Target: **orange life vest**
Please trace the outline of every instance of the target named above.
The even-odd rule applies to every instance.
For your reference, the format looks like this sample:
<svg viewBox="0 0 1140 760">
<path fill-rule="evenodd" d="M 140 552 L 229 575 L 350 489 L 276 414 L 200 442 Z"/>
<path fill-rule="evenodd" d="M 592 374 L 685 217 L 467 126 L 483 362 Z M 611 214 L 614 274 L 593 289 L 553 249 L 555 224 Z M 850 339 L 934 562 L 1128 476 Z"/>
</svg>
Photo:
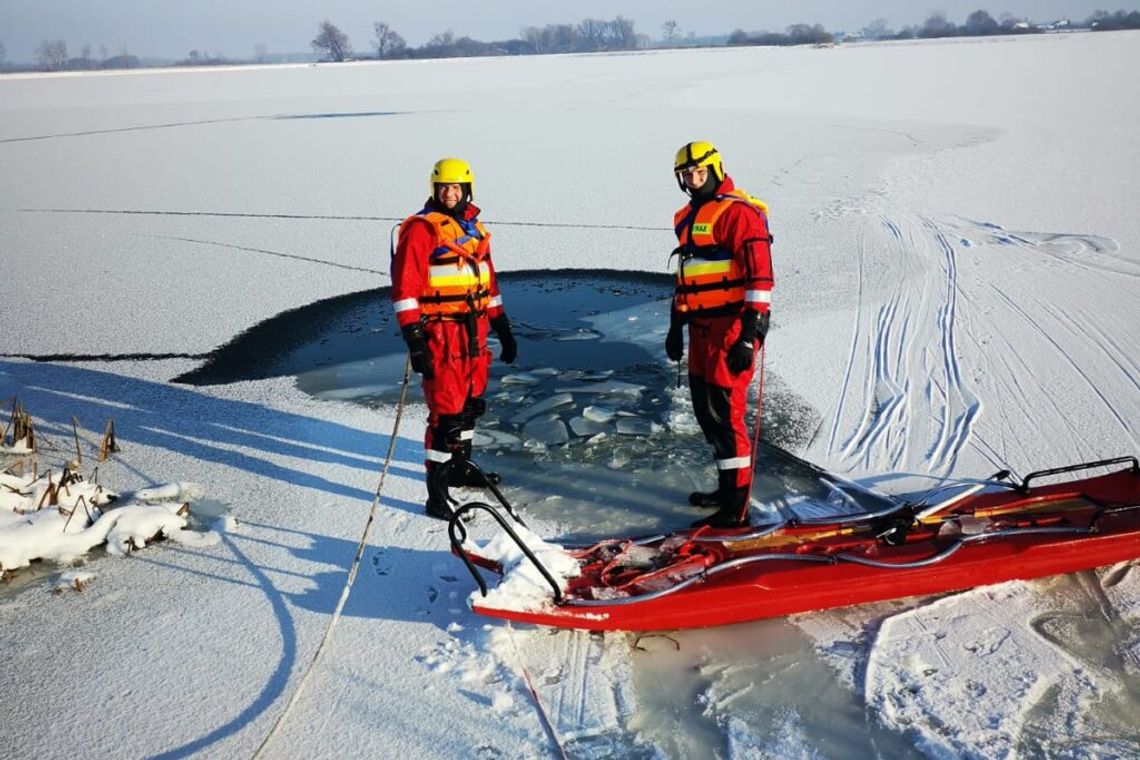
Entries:
<svg viewBox="0 0 1140 760">
<path fill-rule="evenodd" d="M 481 315 L 486 313 L 491 297 L 491 270 L 489 260 L 489 246 L 490 234 L 477 219 L 463 223 L 445 214 L 426 210 L 405 220 L 401 225 L 401 231 L 414 220 L 424 220 L 431 225 L 439 245 L 430 253 L 428 277 L 418 298 L 420 313 L 428 318 L 461 319 L 469 314 Z"/>
<path fill-rule="evenodd" d="M 746 203 L 765 213 L 767 205 L 740 190 L 734 190 L 729 193 L 717 196 L 697 208 L 687 205 L 675 213 L 674 226 L 680 245 L 675 251 L 678 256 L 674 302 L 678 312 L 690 317 L 708 317 L 738 314 L 744 306 L 746 285 L 745 275 L 733 254 L 716 239 L 715 228 L 717 220 L 733 203 Z"/>
</svg>

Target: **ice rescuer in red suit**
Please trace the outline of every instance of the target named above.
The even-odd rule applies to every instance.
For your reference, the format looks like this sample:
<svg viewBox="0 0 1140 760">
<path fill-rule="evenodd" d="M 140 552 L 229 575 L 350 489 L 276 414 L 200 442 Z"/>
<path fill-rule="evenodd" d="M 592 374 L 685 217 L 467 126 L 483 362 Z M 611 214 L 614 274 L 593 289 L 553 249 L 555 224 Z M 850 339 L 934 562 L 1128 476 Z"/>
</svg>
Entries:
<svg viewBox="0 0 1140 760">
<path fill-rule="evenodd" d="M 690 196 L 690 202 L 674 214 L 674 227 L 679 241 L 677 278 L 665 351 L 671 360 L 680 361 L 684 352 L 682 326 L 689 325 L 689 384 L 695 416 L 708 442 L 713 446 L 719 484 L 714 492 L 693 492 L 688 499 L 693 506 L 718 510 L 692 525 L 728 528 L 746 524 L 753 471 L 751 438 L 744 422 L 747 390 L 754 373 L 755 355 L 767 334 L 773 278 L 766 204 L 738 189 L 725 173 L 719 152 L 710 142 L 689 142 L 676 153 L 674 171 L 681 190 Z"/>
<path fill-rule="evenodd" d="M 479 209 L 473 202 L 474 176 L 468 163 L 458 158 L 443 158 L 434 164 L 430 179 L 431 196 L 422 210 L 402 221 L 393 260 L 391 299 L 414 370 L 421 375 L 429 415 L 425 438 L 425 467 L 428 486 L 427 515 L 449 520 L 453 513 L 442 491 L 433 487 L 433 469 L 452 459 L 470 459 L 475 420 L 485 412 L 484 396 L 492 355 L 486 344 L 489 330 L 494 330 L 501 344 L 500 360 L 511 364 L 517 356 L 517 346 L 504 310 L 491 259 L 490 234 L 478 219 Z M 449 486 L 484 485 L 481 479 L 465 467 L 451 467 Z M 498 475 L 487 473 L 488 478 L 497 483 Z"/>
</svg>

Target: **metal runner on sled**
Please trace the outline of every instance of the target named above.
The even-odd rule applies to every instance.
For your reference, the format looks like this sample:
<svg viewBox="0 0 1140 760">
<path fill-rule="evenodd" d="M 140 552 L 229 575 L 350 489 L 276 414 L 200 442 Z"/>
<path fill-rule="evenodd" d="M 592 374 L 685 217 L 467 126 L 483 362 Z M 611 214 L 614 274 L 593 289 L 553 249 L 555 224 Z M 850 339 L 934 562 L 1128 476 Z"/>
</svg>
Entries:
<svg viewBox="0 0 1140 760">
<path fill-rule="evenodd" d="M 471 605 L 476 612 L 492 617 L 550 626 L 596 630 L 657 630 L 713 626 L 911 596 L 950 592 L 1017 579 L 1030 579 L 1107 565 L 1140 557 L 1140 465 L 1134 455 L 1032 472 L 1018 483 L 1004 470 L 935 504 L 896 503 L 878 511 L 833 517 L 789 520 L 774 524 L 718 530 L 706 527 L 638 538 L 610 539 L 566 551 L 579 563 L 580 573 L 560 584 L 512 528 L 511 521 L 524 524 L 497 488 L 489 487 L 510 519 L 488 503 L 475 501 L 458 506 L 448 528 L 452 551 L 464 562 L 483 594 Z M 479 567 L 501 574 L 499 564 L 466 546 L 465 520 L 478 511 L 490 514 L 550 585 L 550 596 L 540 604 L 518 609 L 496 606 L 487 600 L 487 586 Z M 1034 481 L 1104 467 L 1110 472 L 1047 485 Z"/>
</svg>

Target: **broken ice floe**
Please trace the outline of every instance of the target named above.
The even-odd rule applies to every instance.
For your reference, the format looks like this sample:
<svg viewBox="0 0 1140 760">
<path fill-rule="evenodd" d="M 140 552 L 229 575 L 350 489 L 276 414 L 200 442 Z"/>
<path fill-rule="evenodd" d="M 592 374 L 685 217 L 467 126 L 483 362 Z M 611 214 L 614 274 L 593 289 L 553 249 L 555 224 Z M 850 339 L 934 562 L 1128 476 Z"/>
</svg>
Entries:
<svg viewBox="0 0 1140 760">
<path fill-rule="evenodd" d="M 596 444 L 614 434 L 625 438 L 648 437 L 665 430 L 670 399 L 647 394 L 648 385 L 616 379 L 611 371 L 593 372 L 574 370 L 564 372 L 552 367 L 540 367 L 504 376 L 489 395 L 489 409 L 476 430 L 476 443 L 483 449 L 524 449 L 532 451 L 543 451 L 580 444 Z"/>
<path fill-rule="evenodd" d="M 517 425 L 524 424 L 533 417 L 558 407 L 573 403 L 573 397 L 568 393 L 562 392 L 554 395 L 532 404 L 526 407 L 511 418 L 510 422 Z"/>
<path fill-rule="evenodd" d="M 569 423 L 571 430 L 574 435 L 581 437 L 591 437 L 597 434 L 605 432 L 606 426 L 602 423 L 590 419 L 583 415 L 571 419 Z"/>
<path fill-rule="evenodd" d="M 568 442 L 569 436 L 565 423 L 556 415 L 548 415 L 528 421 L 523 429 L 524 446 L 531 448 L 539 446 L 549 446 Z"/>
</svg>

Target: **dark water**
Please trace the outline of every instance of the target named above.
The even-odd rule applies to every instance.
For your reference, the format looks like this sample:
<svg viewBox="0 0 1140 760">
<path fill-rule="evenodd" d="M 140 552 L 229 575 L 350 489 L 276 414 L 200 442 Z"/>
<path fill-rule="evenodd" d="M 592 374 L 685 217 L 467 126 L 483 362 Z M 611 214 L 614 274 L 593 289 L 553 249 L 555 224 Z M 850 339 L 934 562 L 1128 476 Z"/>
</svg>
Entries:
<svg viewBox="0 0 1140 760">
<path fill-rule="evenodd" d="M 499 279 L 520 349 L 515 366 L 493 365 L 487 393 L 488 411 L 476 429 L 477 462 L 506 476 L 506 491 L 517 507 L 560 525 L 571 540 L 635 531 L 660 531 L 682 527 L 699 515 L 685 504 L 688 491 L 714 487 L 711 449 L 700 434 L 688 405 L 687 381 L 662 354 L 673 280 L 667 275 L 603 270 L 557 270 L 502 274 Z M 387 288 L 333 298 L 277 316 L 238 336 L 178 382 L 209 384 L 287 375 L 295 376 L 299 387 L 315 396 L 375 406 L 395 404 L 400 395 L 406 353 L 390 311 Z M 785 453 L 805 443 L 820 416 L 769 371 L 765 377 L 761 447 L 758 452 L 754 499 L 759 520 L 791 516 L 802 503 L 845 512 L 882 506 L 859 490 L 852 491 Z M 408 398 L 423 400 L 414 375 Z M 754 380 L 751 409 L 756 408 L 757 384 Z"/>
</svg>

